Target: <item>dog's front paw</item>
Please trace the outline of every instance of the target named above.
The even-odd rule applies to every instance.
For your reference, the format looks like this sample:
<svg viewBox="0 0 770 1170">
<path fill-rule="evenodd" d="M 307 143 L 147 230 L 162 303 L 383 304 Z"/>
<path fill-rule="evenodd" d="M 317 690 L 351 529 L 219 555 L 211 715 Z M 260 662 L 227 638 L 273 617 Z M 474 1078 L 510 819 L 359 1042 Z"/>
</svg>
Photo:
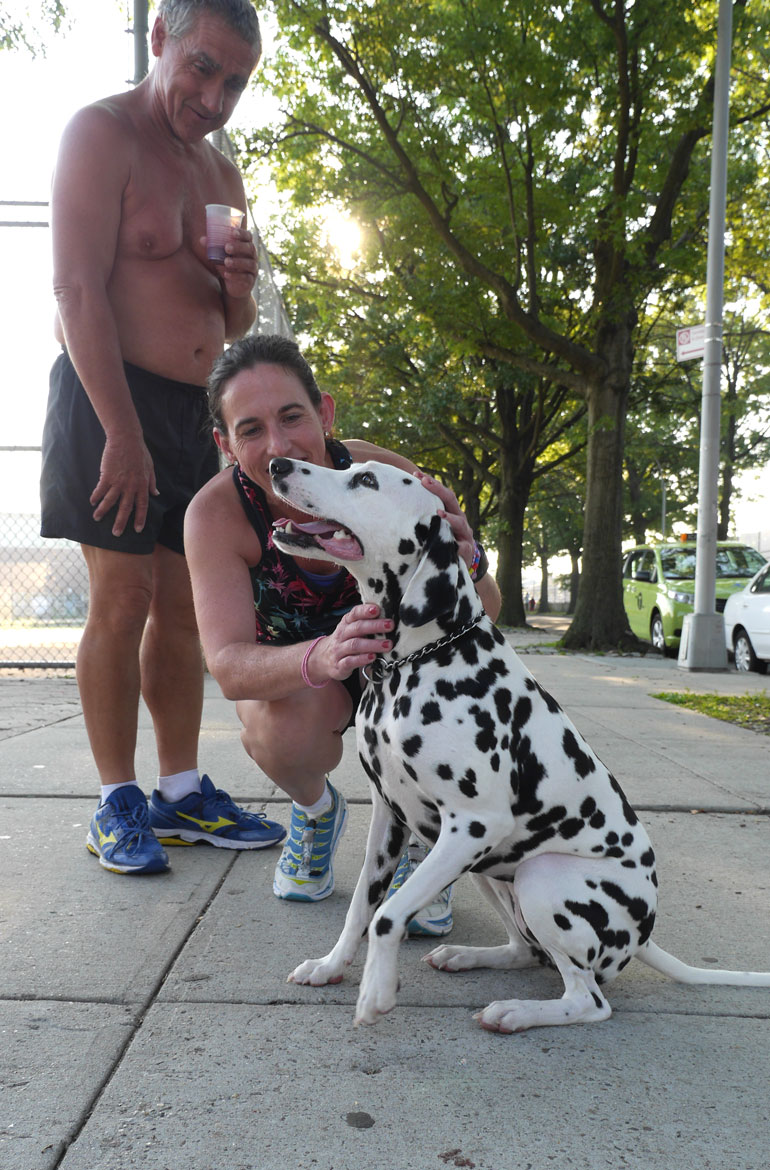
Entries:
<svg viewBox="0 0 770 1170">
<path fill-rule="evenodd" d="M 305 985 L 320 986 L 339 983 L 343 978 L 343 970 L 338 963 L 330 961 L 330 955 L 322 958 L 307 960 L 301 964 L 288 976 L 287 981 Z"/>
<path fill-rule="evenodd" d="M 356 1027 L 361 1024 L 373 1025 L 379 1017 L 390 1012 L 395 1006 L 398 987 L 398 977 L 395 969 L 390 976 L 382 970 L 377 971 L 374 975 L 370 975 L 365 967 L 356 1008 L 354 1023 Z"/>
<path fill-rule="evenodd" d="M 381 990 L 372 994 L 362 992 L 357 1001 L 354 1024 L 357 1028 L 361 1024 L 374 1025 L 382 1015 L 388 1014 L 395 1006 L 396 1000 L 395 992 L 391 993 Z"/>
</svg>

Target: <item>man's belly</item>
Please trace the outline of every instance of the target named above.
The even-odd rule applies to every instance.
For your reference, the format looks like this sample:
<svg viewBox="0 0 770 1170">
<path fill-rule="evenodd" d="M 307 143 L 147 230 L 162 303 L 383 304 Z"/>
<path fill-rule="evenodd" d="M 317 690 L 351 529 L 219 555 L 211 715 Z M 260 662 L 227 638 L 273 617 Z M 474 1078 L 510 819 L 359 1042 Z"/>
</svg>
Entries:
<svg viewBox="0 0 770 1170">
<path fill-rule="evenodd" d="M 165 377 L 204 386 L 214 360 L 223 351 L 225 338 L 225 318 L 220 282 L 195 256 L 181 251 L 163 260 L 119 260 L 111 278 L 108 293 L 115 317 L 124 360 Z"/>
</svg>

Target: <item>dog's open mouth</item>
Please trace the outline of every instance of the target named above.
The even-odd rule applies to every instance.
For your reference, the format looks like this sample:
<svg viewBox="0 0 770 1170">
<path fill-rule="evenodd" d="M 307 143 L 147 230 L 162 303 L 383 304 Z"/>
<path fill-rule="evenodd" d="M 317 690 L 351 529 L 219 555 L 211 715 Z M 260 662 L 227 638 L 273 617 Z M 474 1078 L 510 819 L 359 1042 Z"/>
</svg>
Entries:
<svg viewBox="0 0 770 1170">
<path fill-rule="evenodd" d="M 363 550 L 357 538 L 343 526 L 332 520 L 316 520 L 302 523 L 281 518 L 274 521 L 273 529 L 281 544 L 304 550 L 322 549 L 335 560 L 344 561 L 358 560 L 363 558 Z"/>
</svg>

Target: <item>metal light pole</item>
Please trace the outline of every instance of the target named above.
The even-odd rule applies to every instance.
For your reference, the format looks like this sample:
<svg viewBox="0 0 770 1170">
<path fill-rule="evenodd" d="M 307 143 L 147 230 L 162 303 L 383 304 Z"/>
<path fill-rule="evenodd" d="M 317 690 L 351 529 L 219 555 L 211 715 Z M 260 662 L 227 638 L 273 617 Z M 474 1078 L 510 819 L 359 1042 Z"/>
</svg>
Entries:
<svg viewBox="0 0 770 1170">
<path fill-rule="evenodd" d="M 138 85 L 147 74 L 148 70 L 148 48 L 147 44 L 148 22 L 148 0 L 134 0 L 133 30 L 134 44 L 134 84 Z"/>
<path fill-rule="evenodd" d="M 718 490 L 720 443 L 720 395 L 724 277 L 724 243 L 726 206 L 730 73 L 732 32 L 732 0 L 720 0 L 715 82 L 707 273 L 706 325 L 703 376 L 694 612 L 684 618 L 678 661 L 679 668 L 691 670 L 726 670 L 727 662 L 723 614 L 717 613 L 715 603 Z"/>
</svg>

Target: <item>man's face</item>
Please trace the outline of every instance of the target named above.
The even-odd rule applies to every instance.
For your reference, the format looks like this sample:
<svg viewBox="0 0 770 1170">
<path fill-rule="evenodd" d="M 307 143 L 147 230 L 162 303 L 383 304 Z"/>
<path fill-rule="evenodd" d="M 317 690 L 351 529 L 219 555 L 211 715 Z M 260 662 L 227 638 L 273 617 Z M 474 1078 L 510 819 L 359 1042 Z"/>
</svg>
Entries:
<svg viewBox="0 0 770 1170">
<path fill-rule="evenodd" d="M 189 31 L 179 38 L 169 36 L 161 19 L 156 20 L 152 35 L 152 50 L 158 61 L 154 72 L 155 90 L 163 106 L 163 112 L 175 136 L 184 142 L 195 143 L 227 123 L 257 63 L 257 54 L 252 47 L 219 18 L 203 12 Z"/>
</svg>

